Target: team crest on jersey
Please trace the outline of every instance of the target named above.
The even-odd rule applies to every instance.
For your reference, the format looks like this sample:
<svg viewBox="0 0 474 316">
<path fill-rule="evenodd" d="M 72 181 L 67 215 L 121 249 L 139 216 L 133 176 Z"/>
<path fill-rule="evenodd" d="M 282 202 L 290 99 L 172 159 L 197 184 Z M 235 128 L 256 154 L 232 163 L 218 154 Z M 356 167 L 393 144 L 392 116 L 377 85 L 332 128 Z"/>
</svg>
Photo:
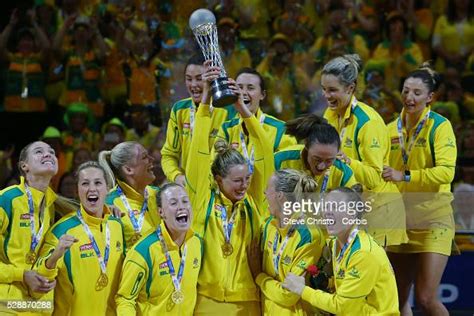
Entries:
<svg viewBox="0 0 474 316">
<path fill-rule="evenodd" d="M 291 256 L 290 258 L 287 254 L 287 256 L 285 256 L 282 262 L 282 264 L 287 265 L 291 264 Z"/>
<path fill-rule="evenodd" d="M 199 267 L 199 260 L 198 258 L 194 258 L 193 261 L 193 268 L 195 268 L 195 269 Z"/>
<path fill-rule="evenodd" d="M 297 265 L 297 267 L 302 268 L 300 269 L 306 270 L 307 266 L 307 263 L 303 260 L 301 260 Z"/>
<path fill-rule="evenodd" d="M 415 147 L 426 147 L 426 139 L 424 138 L 419 138 L 416 142 Z"/>
<path fill-rule="evenodd" d="M 357 267 L 354 267 L 347 273 L 351 276 L 355 278 L 360 278 L 360 276 L 359 271 L 355 268 Z"/>
<path fill-rule="evenodd" d="M 337 274 L 337 278 L 340 279 L 344 279 L 345 275 L 345 271 L 341 268 L 338 272 Z"/>
<path fill-rule="evenodd" d="M 353 141 L 348 137 L 347 137 L 344 144 L 345 147 L 352 147 L 352 145 Z"/>
<path fill-rule="evenodd" d="M 445 147 L 450 147 L 455 148 L 456 146 L 454 141 L 450 138 L 449 137 L 447 144 L 446 143 Z"/>
<path fill-rule="evenodd" d="M 370 148 L 380 148 L 380 146 L 379 142 L 377 138 L 374 138 L 373 137 L 372 142 L 370 146 Z"/>
</svg>

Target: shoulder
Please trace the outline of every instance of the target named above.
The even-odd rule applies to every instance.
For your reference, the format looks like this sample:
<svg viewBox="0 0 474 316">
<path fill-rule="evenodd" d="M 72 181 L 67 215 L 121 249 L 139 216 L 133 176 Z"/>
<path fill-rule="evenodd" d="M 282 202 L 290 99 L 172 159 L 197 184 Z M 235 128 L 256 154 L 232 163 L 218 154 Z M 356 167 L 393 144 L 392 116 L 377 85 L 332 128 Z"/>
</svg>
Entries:
<svg viewBox="0 0 474 316">
<path fill-rule="evenodd" d="M 433 111 L 430 111 L 429 118 L 433 123 L 432 123 L 433 128 L 436 128 L 445 123 L 449 124 L 451 127 L 451 124 L 448 119 L 441 115 Z"/>
<path fill-rule="evenodd" d="M 301 152 L 304 147 L 303 145 L 293 145 L 275 153 L 274 156 L 275 163 L 275 167 L 278 171 L 280 169 L 283 162 L 287 161 L 296 160 L 300 160 L 301 158 Z"/>
<path fill-rule="evenodd" d="M 222 128 L 226 130 L 234 127 L 240 125 L 240 118 L 238 117 L 236 117 L 232 119 L 224 122 L 222 125 Z"/>
<path fill-rule="evenodd" d="M 172 108 L 172 112 L 175 114 L 180 111 L 186 109 L 190 108 L 192 105 L 192 100 L 191 98 L 187 98 L 176 102 L 173 106 Z"/>
<path fill-rule="evenodd" d="M 105 203 L 109 205 L 115 204 L 114 203 L 115 199 L 119 198 L 120 196 L 119 192 L 118 191 L 116 186 L 115 188 L 110 191 L 106 197 L 106 199 Z"/>
<path fill-rule="evenodd" d="M 299 242 L 296 248 L 297 249 L 307 244 L 309 244 L 313 241 L 314 241 L 316 236 L 313 235 L 316 233 L 311 230 L 305 225 L 298 225 L 296 229 L 296 233 L 299 237 Z"/>
<path fill-rule="evenodd" d="M 0 208 L 1 208 L 7 213 L 8 217 L 11 217 L 13 206 L 13 200 L 24 195 L 23 191 L 20 189 L 19 185 L 15 185 L 6 188 L 1 191 L 0 192 Z"/>
<path fill-rule="evenodd" d="M 153 229 L 150 233 L 143 238 L 136 244 L 132 247 L 133 250 L 140 255 L 146 260 L 150 260 L 150 247 L 157 242 L 158 242 L 158 238 L 156 233 Z"/>
<path fill-rule="evenodd" d="M 274 116 L 267 114 L 263 114 L 265 115 L 264 124 L 269 125 L 278 129 L 284 129 L 285 127 L 285 122 L 274 117 Z"/>
<path fill-rule="evenodd" d="M 63 217 L 55 224 L 53 226 L 51 229 L 51 232 L 58 240 L 62 235 L 67 234 L 68 231 L 82 224 L 81 223 L 80 221 L 77 217 L 75 212 L 73 212 Z"/>
<path fill-rule="evenodd" d="M 383 120 L 376 110 L 370 106 L 364 103 L 359 101 L 353 112 L 355 117 L 356 117 L 358 122 L 358 126 L 362 126 L 368 123 L 382 123 L 384 126 Z"/>
</svg>

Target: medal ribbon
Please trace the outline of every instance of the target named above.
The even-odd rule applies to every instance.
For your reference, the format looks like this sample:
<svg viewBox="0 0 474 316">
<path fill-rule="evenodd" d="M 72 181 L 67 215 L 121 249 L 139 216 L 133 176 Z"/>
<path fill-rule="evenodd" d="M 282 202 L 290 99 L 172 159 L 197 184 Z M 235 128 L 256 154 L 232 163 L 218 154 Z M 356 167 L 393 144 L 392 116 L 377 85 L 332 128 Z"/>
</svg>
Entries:
<svg viewBox="0 0 474 316">
<path fill-rule="evenodd" d="M 428 111 L 425 116 L 420 122 L 417 126 L 415 132 L 412 136 L 409 142 L 408 147 L 409 148 L 405 148 L 405 145 L 403 133 L 402 127 L 403 129 L 403 124 L 401 114 L 398 119 L 397 126 L 398 133 L 403 162 L 406 170 L 407 168 L 408 160 L 414 143 L 424 125 L 427 121 L 429 117 L 430 113 L 430 111 Z"/>
<path fill-rule="evenodd" d="M 221 211 L 221 216 L 222 224 L 224 232 L 224 235 L 226 243 L 230 243 L 231 235 L 235 221 L 235 217 L 237 213 L 237 211 L 233 212 L 229 221 L 227 219 L 227 212 L 226 208 L 222 202 Z"/>
<path fill-rule="evenodd" d="M 250 154 L 250 156 L 248 152 L 244 134 L 241 130 L 240 135 L 240 136 L 242 151 L 244 158 L 246 159 L 250 175 L 251 174 L 253 174 L 255 161 L 254 152 L 254 146 L 253 146 Z M 261 125 L 262 125 L 265 119 L 265 114 L 262 114 L 259 121 Z"/>
<path fill-rule="evenodd" d="M 118 185 L 117 190 L 119 195 L 122 201 L 126 208 L 131 221 L 132 225 L 136 234 L 140 233 L 142 228 L 146 210 L 147 210 L 148 206 L 148 192 L 145 188 L 144 198 L 144 202 L 143 202 L 141 210 L 137 220 L 131 207 L 122 189 Z"/>
<path fill-rule="evenodd" d="M 107 262 L 108 264 L 110 249 L 110 232 L 108 224 L 108 221 L 106 221 L 106 226 L 105 230 L 106 234 L 106 244 L 104 252 L 104 257 L 103 257 L 92 233 L 88 225 L 84 220 L 80 210 L 77 210 L 77 216 L 81 223 L 90 241 L 98 259 L 101 270 L 103 274 L 106 274 Z"/>
<path fill-rule="evenodd" d="M 190 136 L 192 136 L 194 128 L 195 116 L 195 111 L 194 104 L 192 104 L 190 108 Z"/>
<path fill-rule="evenodd" d="M 322 183 L 320 193 L 322 193 L 326 192 L 327 187 L 329 178 L 329 174 L 330 170 L 329 168 L 325 173 Z"/>
<path fill-rule="evenodd" d="M 163 250 L 165 254 L 170 275 L 172 279 L 173 284 L 176 291 L 181 291 L 181 282 L 184 271 L 184 267 L 186 258 L 187 250 L 187 244 L 185 244 L 183 249 L 178 272 L 177 276 L 169 252 L 162 234 L 161 228 L 159 225 L 156 232 L 157 236 L 160 241 Z"/>
<path fill-rule="evenodd" d="M 30 251 L 34 253 L 41 239 L 44 229 L 44 223 L 43 218 L 45 213 L 40 211 L 40 212 L 39 216 L 41 224 L 38 232 L 37 234 L 35 230 L 34 209 L 34 204 L 32 194 L 28 186 L 25 181 L 25 189 L 27 196 L 28 200 L 29 212 L 30 224 L 31 236 Z"/>
<path fill-rule="evenodd" d="M 342 129 L 340 133 L 340 138 L 342 144 L 346 131 L 346 130 L 350 117 L 345 120 L 345 121 Z M 351 113 L 352 113 L 357 105 L 358 101 L 354 95 L 351 105 Z"/>
<path fill-rule="evenodd" d="M 340 263 L 345 253 L 349 246 L 357 235 L 359 231 L 359 230 L 356 226 L 351 232 L 348 238 L 348 239 L 341 249 L 341 250 L 336 260 L 336 266 L 335 273 L 338 273 L 340 265 Z M 333 251 L 334 255 L 336 252 L 337 240 L 334 241 Z"/>
<path fill-rule="evenodd" d="M 283 241 L 277 255 L 277 249 L 279 236 L 279 232 L 277 231 L 275 235 L 273 246 L 273 261 L 275 274 L 278 276 L 279 274 L 279 263 L 284 250 L 286 247 L 290 237 L 291 237 L 296 229 L 296 225 L 292 225 L 288 231 L 288 232 Z"/>
</svg>

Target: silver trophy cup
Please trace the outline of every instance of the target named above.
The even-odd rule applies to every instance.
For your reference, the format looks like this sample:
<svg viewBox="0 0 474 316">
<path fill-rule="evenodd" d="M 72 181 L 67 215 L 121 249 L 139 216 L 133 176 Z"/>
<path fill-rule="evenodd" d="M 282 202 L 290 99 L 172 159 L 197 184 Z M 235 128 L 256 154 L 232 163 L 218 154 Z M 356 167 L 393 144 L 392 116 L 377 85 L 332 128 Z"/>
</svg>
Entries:
<svg viewBox="0 0 474 316">
<path fill-rule="evenodd" d="M 227 83 L 228 79 L 222 61 L 219 48 L 215 15 L 209 10 L 205 9 L 198 9 L 191 14 L 189 21 L 189 25 L 192 30 L 206 60 L 212 60 L 212 66 L 218 66 L 221 70 L 220 76 L 211 83 L 212 103 L 213 107 L 223 107 L 235 103 L 238 98 L 229 88 Z"/>
</svg>

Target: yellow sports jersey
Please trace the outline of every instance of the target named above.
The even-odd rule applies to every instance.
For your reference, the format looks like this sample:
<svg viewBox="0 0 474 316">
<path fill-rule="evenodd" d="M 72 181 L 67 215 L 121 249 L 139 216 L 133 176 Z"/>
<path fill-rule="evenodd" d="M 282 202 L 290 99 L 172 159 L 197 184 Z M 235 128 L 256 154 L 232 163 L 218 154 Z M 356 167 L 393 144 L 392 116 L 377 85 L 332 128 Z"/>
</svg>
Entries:
<svg viewBox="0 0 474 316">
<path fill-rule="evenodd" d="M 10 186 L 0 192 L 0 298 L 7 300 L 27 300 L 31 299 L 26 285 L 23 281 L 23 277 L 24 271 L 32 269 L 33 263 L 27 262 L 26 256 L 29 252 L 32 239 L 30 224 L 30 219 L 28 197 L 25 188 L 25 179 L 21 176 L 21 181 L 19 185 Z M 34 253 L 38 255 L 47 231 L 53 223 L 54 219 L 54 203 L 56 199 L 56 193 L 50 188 L 44 193 L 32 187 L 29 187 L 31 194 L 34 207 L 34 214 L 35 234 L 39 233 L 41 225 L 43 225 L 41 237 Z M 44 199 L 44 217 L 40 219 L 40 205 Z"/>
<path fill-rule="evenodd" d="M 329 244 L 332 250 L 332 259 L 335 282 L 335 293 L 329 293 L 306 286 L 302 293 L 302 299 L 308 302 L 313 306 L 332 314 L 343 315 L 399 315 L 398 296 L 394 273 L 384 249 L 376 243 L 370 235 L 361 230 L 352 241 L 340 260 L 338 262 L 339 251 L 334 251 L 334 244 L 338 240 L 332 239 Z"/>
<path fill-rule="evenodd" d="M 263 272 L 258 275 L 255 281 L 260 288 L 263 295 L 262 299 L 263 313 L 267 315 L 305 315 L 306 312 L 298 296 L 282 288 L 281 284 L 289 272 L 299 275 L 304 273 L 309 265 L 317 263 L 321 255 L 323 247 L 325 246 L 325 238 L 322 232 L 319 228 L 311 229 L 304 225 L 298 225 L 294 227 L 290 224 L 280 229 L 276 218 L 269 217 L 263 226 L 261 243 L 263 250 Z M 279 258 L 278 273 L 275 272 L 274 259 L 275 257 Z M 280 255 L 280 250 L 284 246 L 283 250 Z"/>
<path fill-rule="evenodd" d="M 411 178 L 409 182 L 396 182 L 401 192 L 421 193 L 422 192 L 442 193 L 444 194 L 427 194 L 424 201 L 419 200 L 421 195 L 417 198 L 417 205 L 416 209 L 433 218 L 437 216 L 444 216 L 453 212 L 450 204 L 452 199 L 451 190 L 451 183 L 454 177 L 457 155 L 457 151 L 456 140 L 451 123 L 444 117 L 432 111 L 427 107 L 420 116 L 420 118 L 414 128 L 407 132 L 404 126 L 402 126 L 403 138 L 405 142 L 405 148 L 408 148 L 409 144 L 419 125 L 426 116 L 429 116 L 416 138 L 412 147 L 411 152 L 409 152 L 407 166 L 410 171 Z M 398 124 L 400 117 L 388 125 L 391 142 L 390 166 L 397 170 L 404 171 L 404 167 L 398 131 Z M 405 117 L 405 112 L 402 111 L 401 117 Z M 409 203 L 410 208 L 413 207 L 413 203 Z"/>
<path fill-rule="evenodd" d="M 256 192 L 249 190 L 244 198 L 236 203 L 231 203 L 218 189 L 210 175 L 211 157 L 207 135 L 211 126 L 211 116 L 208 105 L 201 104 L 197 113 L 196 129 L 202 132 L 194 134 L 202 137 L 193 137 L 190 150 L 194 161 L 189 161 L 186 170 L 187 182 L 187 188 L 194 211 L 193 229 L 203 237 L 205 250 L 202 269 L 198 282 L 198 293 L 214 300 L 222 302 L 259 301 L 258 291 L 248 266 L 246 249 L 254 238 L 258 236 L 261 221 L 269 215 L 261 214 L 263 201 L 263 188 L 272 168 L 270 163 L 266 162 L 264 154 L 272 151 L 270 142 L 265 141 L 265 132 L 254 115 L 244 119 L 251 139 L 256 144 L 255 161 L 255 168 L 252 180 Z M 222 215 L 227 213 L 227 221 L 234 221 L 230 242 L 233 249 L 230 254 L 226 256 L 222 247 L 225 243 Z"/>
<path fill-rule="evenodd" d="M 170 118 L 168 122 L 166 140 L 161 152 L 162 156 L 161 162 L 164 173 L 169 181 L 174 181 L 178 175 L 184 175 L 184 170 L 186 166 L 192 135 L 200 132 L 194 133 L 195 128 L 194 124 L 195 118 L 195 114 L 197 110 L 191 98 L 186 98 L 174 104 L 170 114 Z M 232 105 L 224 108 L 212 108 L 211 128 L 209 130 L 209 145 L 212 146 L 215 138 L 221 125 L 227 120 L 232 119 L 236 113 Z"/>
<path fill-rule="evenodd" d="M 141 240 L 128 252 L 123 266 L 119 289 L 116 296 L 117 310 L 118 315 L 192 315 L 196 301 L 197 293 L 197 282 L 201 266 L 203 251 L 203 240 L 191 230 L 187 232 L 184 244 L 180 247 L 172 240 L 163 222 L 160 226 L 163 237 L 166 243 L 176 275 L 178 275 L 181 260 L 184 253 L 184 245 L 186 245 L 186 254 L 181 282 L 181 290 L 184 295 L 184 301 L 180 304 L 173 304 L 172 295 L 175 290 L 170 274 L 166 256 L 159 239 L 156 230 L 151 232 Z"/>
<path fill-rule="evenodd" d="M 275 152 L 296 144 L 296 140 L 293 136 L 285 135 L 286 126 L 285 128 L 285 122 L 281 121 L 270 115 L 264 113 L 259 109 L 256 114 L 257 121 L 259 121 L 270 140 L 273 146 L 273 151 Z M 249 141 L 248 137 L 244 131 L 245 125 L 242 118 L 239 116 L 223 123 L 219 133 L 218 137 L 225 139 L 235 149 L 242 153 L 243 151 L 242 147 L 241 132 L 244 136 L 244 139 L 248 153 L 252 151 L 254 146 Z"/>
<path fill-rule="evenodd" d="M 45 242 L 40 253 L 40 257 L 35 266 L 37 271 L 51 280 L 56 279 L 57 283 L 54 292 L 54 313 L 58 315 L 116 315 L 114 296 L 118 288 L 121 269 L 124 257 L 124 245 L 122 225 L 119 219 L 111 215 L 108 209 L 104 207 L 105 215 L 101 218 L 97 218 L 90 215 L 81 207 L 80 213 L 84 221 L 88 225 L 100 251 L 101 257 L 105 256 L 107 225 L 110 233 L 110 249 L 106 272 L 108 280 L 107 285 L 101 290 L 96 290 L 96 284 L 102 272 L 97 255 L 94 250 L 93 245 L 76 212 L 70 214 L 64 217 L 52 227 L 46 236 Z M 48 269 L 45 263 L 59 242 L 60 237 L 65 234 L 73 236 L 78 239 L 57 263 L 55 268 Z"/>
<path fill-rule="evenodd" d="M 121 212 L 125 214 L 121 219 L 123 226 L 126 249 L 130 249 L 138 240 L 135 236 L 135 232 L 129 212 L 120 195 L 120 191 L 118 187 L 120 187 L 133 211 L 135 217 L 138 221 L 145 200 L 144 196 L 136 191 L 130 186 L 123 181 L 117 180 L 118 185 L 111 191 L 109 193 L 106 200 L 106 204 L 115 206 L 121 210 Z M 152 186 L 147 186 L 146 188 L 148 196 L 147 205 L 142 226 L 140 235 L 143 236 L 152 230 L 156 230 L 161 221 L 156 201 L 156 197 L 159 192 L 159 188 Z"/>
<path fill-rule="evenodd" d="M 305 145 L 294 145 L 274 154 L 275 170 L 286 169 L 293 169 L 305 172 L 309 175 L 313 175 L 307 167 L 301 156 Z M 349 166 L 340 160 L 336 159 L 333 164 L 329 169 L 329 177 L 327 181 L 326 189 L 323 191 L 328 191 L 340 187 L 351 187 L 357 183 L 352 170 Z M 325 176 L 325 174 L 313 178 L 318 184 L 319 191 L 323 190 L 323 183 Z"/>
</svg>

